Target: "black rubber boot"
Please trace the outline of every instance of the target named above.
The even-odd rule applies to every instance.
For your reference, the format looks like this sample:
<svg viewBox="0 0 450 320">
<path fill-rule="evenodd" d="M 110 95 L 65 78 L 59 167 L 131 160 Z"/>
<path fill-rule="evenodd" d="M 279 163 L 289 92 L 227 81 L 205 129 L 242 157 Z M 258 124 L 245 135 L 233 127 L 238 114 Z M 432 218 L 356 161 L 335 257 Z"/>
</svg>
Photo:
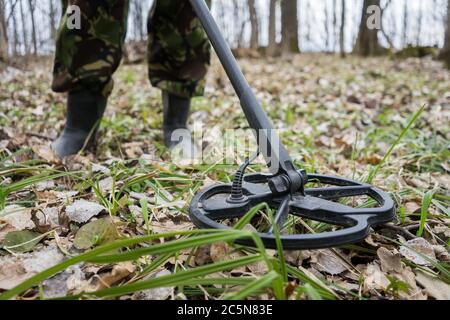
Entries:
<svg viewBox="0 0 450 320">
<path fill-rule="evenodd" d="M 172 150 L 176 148 L 181 150 L 183 157 L 190 158 L 194 157 L 198 154 L 198 150 L 192 139 L 190 131 L 188 130 L 187 123 L 189 117 L 191 102 L 190 98 L 185 98 L 174 95 L 164 91 L 162 93 L 164 119 L 163 120 L 164 142 L 167 147 Z"/>
<path fill-rule="evenodd" d="M 62 133 L 56 141 L 52 144 L 52 148 L 59 157 L 64 157 L 76 154 L 86 147 L 93 143 L 95 139 L 97 129 L 106 107 L 107 102 L 107 98 L 99 94 L 95 94 L 87 90 L 83 91 L 70 92 L 68 95 L 67 106 L 66 125 Z"/>
</svg>

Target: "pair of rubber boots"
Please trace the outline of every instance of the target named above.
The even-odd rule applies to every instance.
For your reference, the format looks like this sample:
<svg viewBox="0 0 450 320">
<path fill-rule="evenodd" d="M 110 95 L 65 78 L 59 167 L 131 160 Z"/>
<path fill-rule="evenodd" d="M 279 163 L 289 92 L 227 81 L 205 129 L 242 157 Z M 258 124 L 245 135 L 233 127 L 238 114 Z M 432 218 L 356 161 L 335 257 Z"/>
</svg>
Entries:
<svg viewBox="0 0 450 320">
<path fill-rule="evenodd" d="M 107 105 L 107 98 L 99 94 L 97 94 L 87 91 L 80 91 L 72 92 L 68 93 L 66 123 L 65 128 L 57 140 L 52 144 L 52 148 L 57 155 L 61 158 L 79 153 L 80 151 L 93 144 L 95 140 L 97 131 Z M 185 158 L 195 158 L 198 152 L 198 149 L 193 141 L 187 126 L 191 102 L 190 98 L 184 98 L 162 91 L 163 111 L 163 124 L 164 144 L 171 150 L 177 149 Z"/>
</svg>

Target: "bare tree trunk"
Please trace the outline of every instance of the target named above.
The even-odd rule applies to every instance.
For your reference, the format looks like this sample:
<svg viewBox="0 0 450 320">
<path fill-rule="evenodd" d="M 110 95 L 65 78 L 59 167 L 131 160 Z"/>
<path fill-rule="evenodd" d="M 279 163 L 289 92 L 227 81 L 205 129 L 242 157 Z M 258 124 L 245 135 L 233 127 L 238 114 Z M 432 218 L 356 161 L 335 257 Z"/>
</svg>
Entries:
<svg viewBox="0 0 450 320">
<path fill-rule="evenodd" d="M 298 12 L 298 4 L 297 0 L 281 0 L 282 22 L 282 51 L 284 54 L 289 53 L 299 53 L 299 42 L 298 38 L 299 34 L 298 27 L 299 29 Z"/>
<path fill-rule="evenodd" d="M 423 26 L 423 5 L 422 7 L 423 2 L 421 0 L 420 2 L 419 11 L 419 15 L 417 24 L 418 30 L 417 28 L 416 45 L 419 46 L 420 46 L 420 42 Z"/>
<path fill-rule="evenodd" d="M 28 37 L 26 23 L 26 16 L 24 11 L 23 2 L 24 1 L 19 1 L 20 5 L 20 17 L 22 24 L 22 32 L 24 51 L 26 57 L 29 53 Z"/>
<path fill-rule="evenodd" d="M 337 40 L 338 35 L 337 26 L 337 0 L 333 0 L 333 50 L 335 53 L 336 49 Z"/>
<path fill-rule="evenodd" d="M 12 11 L 14 12 L 11 12 L 11 15 L 13 27 L 13 55 L 16 56 L 18 55 L 18 48 L 19 40 L 18 27 L 17 18 L 15 12 L 16 11 Z M 15 10 L 14 6 L 12 9 L 12 10 Z"/>
<path fill-rule="evenodd" d="M 388 43 L 389 47 L 389 48 L 394 49 L 394 44 L 389 34 L 385 30 L 383 21 L 381 19 L 381 30 L 382 34 Z M 381 12 L 381 16 L 384 16 L 384 13 L 387 8 L 388 10 L 388 8 L 392 2 L 392 0 L 388 0 L 388 1 L 382 9 Z M 395 25 L 394 28 L 395 30 Z"/>
<path fill-rule="evenodd" d="M 56 38 L 56 17 L 57 13 L 56 11 L 56 7 L 54 3 L 54 0 L 49 0 L 49 20 L 50 26 L 51 38 L 52 42 L 54 42 Z"/>
<path fill-rule="evenodd" d="M 132 2 L 133 8 L 134 26 L 135 36 L 136 40 L 140 40 L 141 41 L 145 39 L 143 24 L 143 11 L 142 0 L 135 0 Z"/>
<path fill-rule="evenodd" d="M 439 56 L 446 64 L 449 69 L 450 67 L 450 0 L 448 0 L 447 9 L 446 28 L 444 47 L 441 51 Z"/>
<path fill-rule="evenodd" d="M 304 39 L 306 43 L 310 44 L 312 39 L 311 36 L 311 17 L 310 15 L 306 15 L 304 19 L 304 21 L 302 21 L 305 30 L 305 39 Z M 307 3 L 306 4 L 305 12 L 312 12 L 311 5 L 309 0 L 307 0 L 303 2 Z"/>
<path fill-rule="evenodd" d="M 406 47 L 408 44 L 408 1 L 410 0 L 404 0 L 403 25 L 403 36 L 402 34 L 403 47 Z"/>
<path fill-rule="evenodd" d="M 227 22 L 227 20 L 224 13 L 225 12 L 223 2 L 221 1 L 217 1 L 216 3 L 217 17 L 217 22 L 221 30 L 223 30 L 225 36 L 227 41 L 231 44 L 234 45 L 234 38 L 232 35 L 230 38 L 230 34 Z"/>
<path fill-rule="evenodd" d="M 345 58 L 346 54 L 345 49 L 345 34 L 346 14 L 346 2 L 345 0 L 341 0 L 341 17 L 340 32 L 340 36 L 339 40 L 340 44 L 340 53 L 342 58 Z"/>
<path fill-rule="evenodd" d="M 35 14 L 36 4 L 35 0 L 29 0 L 28 3 L 29 3 L 30 15 L 31 16 L 32 34 L 33 53 L 36 57 L 38 52 L 37 33 L 35 19 Z"/>
<path fill-rule="evenodd" d="M 370 30 L 367 23 L 369 18 L 368 8 L 371 6 L 377 6 L 381 9 L 380 4 L 380 0 L 364 0 L 361 22 L 360 23 L 358 36 L 356 42 L 354 49 L 354 53 L 363 56 L 370 56 L 377 55 L 381 53 L 382 49 L 379 43 L 378 36 L 378 29 L 374 28 Z"/>
<path fill-rule="evenodd" d="M 240 48 L 244 47 L 244 41 L 245 27 L 247 23 L 246 19 L 241 19 L 242 15 L 242 9 L 240 5 L 241 1 L 237 0 L 233 0 L 234 8 L 234 15 L 235 25 L 238 25 L 240 21 L 241 22 L 240 27 L 237 31 L 237 47 Z"/>
<path fill-rule="evenodd" d="M 276 52 L 277 43 L 276 42 L 276 16 L 277 0 L 270 0 L 269 25 L 268 33 L 269 41 L 267 53 L 270 56 L 274 56 Z"/>
<path fill-rule="evenodd" d="M 259 21 L 257 13 L 255 0 L 248 0 L 248 8 L 250 16 L 251 30 L 251 34 L 250 47 L 253 49 L 257 49 L 259 44 Z"/>
<path fill-rule="evenodd" d="M 330 38 L 329 21 L 329 15 L 330 17 L 328 2 L 326 1 L 324 1 L 325 7 L 325 33 L 326 51 L 328 52 L 330 49 Z"/>
<path fill-rule="evenodd" d="M 0 0 L 0 62 L 7 62 L 8 60 L 8 53 L 9 49 L 8 42 L 7 30 L 6 19 L 6 4 L 4 0 Z"/>
</svg>

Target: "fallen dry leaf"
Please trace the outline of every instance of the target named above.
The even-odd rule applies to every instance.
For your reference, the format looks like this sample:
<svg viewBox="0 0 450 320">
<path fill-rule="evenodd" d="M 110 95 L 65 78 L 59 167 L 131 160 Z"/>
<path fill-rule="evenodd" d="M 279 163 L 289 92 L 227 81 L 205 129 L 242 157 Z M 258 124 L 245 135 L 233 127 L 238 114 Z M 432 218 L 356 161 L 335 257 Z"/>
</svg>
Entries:
<svg viewBox="0 0 450 320">
<path fill-rule="evenodd" d="M 436 256 L 439 260 L 446 263 L 450 263 L 450 254 L 447 249 L 444 246 L 436 245 L 434 246 L 433 246 Z"/>
<path fill-rule="evenodd" d="M 66 211 L 67 217 L 72 221 L 78 223 L 84 223 L 88 221 L 95 216 L 106 210 L 104 207 L 94 202 L 90 202 L 85 200 L 77 200 L 71 205 L 67 206 Z"/>
<path fill-rule="evenodd" d="M 60 161 L 55 154 L 49 145 L 36 145 L 31 147 L 33 151 L 37 156 L 50 163 L 57 163 Z"/>
<path fill-rule="evenodd" d="M 85 280 L 85 275 L 82 271 L 79 265 L 71 266 L 62 272 L 44 281 L 42 287 L 43 291 L 43 295 L 45 299 L 53 299 L 63 297 L 69 294 L 70 290 L 74 288 L 73 284 L 76 283 L 77 284 Z"/>
<path fill-rule="evenodd" d="M 225 256 L 228 254 L 230 249 L 228 245 L 224 242 L 219 242 L 212 244 L 210 248 L 210 256 L 213 262 L 216 262 L 223 261 Z"/>
<path fill-rule="evenodd" d="M 0 225 L 0 242 L 2 242 L 7 235 L 11 232 L 16 231 L 16 229 L 12 226 L 6 223 Z"/>
<path fill-rule="evenodd" d="M 164 233 L 180 231 L 184 231 L 191 230 L 192 228 L 192 223 L 183 221 L 179 223 L 175 223 L 173 220 L 169 219 L 163 219 L 165 220 L 157 221 L 151 221 L 150 226 L 151 230 L 155 233 Z"/>
<path fill-rule="evenodd" d="M 50 180 L 46 181 L 42 181 L 37 183 L 36 186 L 36 191 L 40 192 L 52 189 L 55 187 L 55 184 L 53 180 Z"/>
<path fill-rule="evenodd" d="M 117 228 L 113 220 L 109 217 L 93 221 L 81 227 L 78 231 L 76 235 L 73 243 L 76 248 L 81 250 L 85 250 L 97 246 L 108 243 L 115 240 L 120 238 Z"/>
<path fill-rule="evenodd" d="M 113 189 L 114 181 L 115 180 L 111 177 L 107 177 L 107 178 L 101 180 L 98 184 L 99 188 L 103 195 L 109 194 Z M 117 181 L 115 187 L 117 188 L 118 186 Z"/>
<path fill-rule="evenodd" d="M 400 247 L 400 253 L 407 259 L 419 265 L 428 266 L 432 264 L 420 255 L 423 255 L 434 261 L 436 260 L 436 258 L 433 246 L 427 241 L 423 238 L 415 238 L 417 239 L 410 240 Z"/>
<path fill-rule="evenodd" d="M 364 279 L 363 287 L 363 291 L 365 294 L 369 293 L 373 290 L 383 290 L 383 291 L 387 289 L 390 283 L 389 279 L 386 277 L 385 273 L 381 271 L 381 269 L 379 265 L 375 263 L 370 263 L 372 264 L 368 264 L 363 273 Z"/>
<path fill-rule="evenodd" d="M 14 231 L 7 234 L 1 244 L 2 247 L 7 250 L 14 253 L 23 252 L 27 252 L 32 251 L 35 246 L 42 240 L 41 234 L 28 230 L 23 230 L 19 231 Z"/>
<path fill-rule="evenodd" d="M 267 274 L 269 270 L 267 264 L 263 261 L 259 261 L 259 262 L 248 265 L 247 266 L 248 270 L 253 274 L 259 276 L 261 276 Z"/>
<path fill-rule="evenodd" d="M 0 260 L 0 289 L 7 290 L 11 289 L 34 275 L 55 265 L 64 260 L 64 256 L 55 244 L 53 243 L 49 245 L 41 248 L 31 253 L 25 253 L 12 256 L 3 257 Z"/>
<path fill-rule="evenodd" d="M 416 279 L 418 283 L 422 286 L 427 294 L 438 300 L 450 300 L 450 285 L 444 282 L 437 278 L 419 270 L 416 273 Z"/>
<path fill-rule="evenodd" d="M 401 260 L 401 256 L 399 253 L 395 253 L 390 251 L 384 247 L 380 247 L 377 251 L 377 254 L 381 262 L 381 269 L 385 272 L 395 271 L 396 272 L 401 272 L 403 268 Z"/>
<path fill-rule="evenodd" d="M 313 251 L 311 255 L 311 262 L 317 270 L 333 275 L 337 275 L 342 273 L 347 270 L 347 268 L 344 263 L 344 262 L 331 251 L 332 250 L 321 250 Z"/>
<path fill-rule="evenodd" d="M 204 265 L 211 262 L 212 260 L 210 254 L 210 246 L 201 246 L 203 247 L 199 247 L 196 251 L 194 258 L 195 265 L 200 266 Z"/>
<path fill-rule="evenodd" d="M 136 268 L 136 266 L 131 262 L 124 262 L 118 264 L 114 266 L 111 272 L 101 275 L 98 283 L 99 285 L 97 289 L 98 290 L 109 287 L 115 284 L 124 279 L 135 272 Z"/>
<path fill-rule="evenodd" d="M 299 250 L 293 251 L 287 250 L 284 252 L 284 256 L 287 262 L 291 264 L 291 265 L 298 266 L 302 264 L 303 260 L 309 259 L 311 256 L 311 251 L 307 250 Z"/>
<path fill-rule="evenodd" d="M 133 274 L 136 270 L 136 266 L 131 262 L 123 262 L 113 266 L 111 271 L 97 274 L 88 280 L 83 280 L 75 279 L 75 281 L 70 284 L 70 287 L 73 288 L 73 293 L 77 294 L 94 292 L 103 289 L 111 287 L 113 285 L 118 283 Z"/>
<path fill-rule="evenodd" d="M 4 210 L 0 212 L 0 223 L 7 223 L 19 231 L 27 229 L 31 229 L 35 227 L 35 226 L 32 220 L 31 209 L 15 205 L 10 205 L 12 206 L 7 206 Z"/>
<path fill-rule="evenodd" d="M 137 292 L 132 296 L 133 300 L 166 300 L 172 295 L 173 289 L 174 288 L 166 287 L 161 287 L 163 288 L 158 288 L 146 290 L 139 292 Z M 147 280 L 153 278 L 158 278 L 158 277 L 170 275 L 172 273 L 168 270 L 163 270 L 149 276 L 143 280 Z"/>
<path fill-rule="evenodd" d="M 417 286 L 416 279 L 414 272 L 412 271 L 410 267 L 406 267 L 399 273 L 392 273 L 392 275 L 401 281 L 408 285 L 408 292 L 400 291 L 399 294 L 400 298 L 406 300 L 426 300 L 427 296 L 423 294 L 421 289 Z"/>
<path fill-rule="evenodd" d="M 405 205 L 405 209 L 406 213 L 411 214 L 413 214 L 417 212 L 421 209 L 421 206 L 415 202 L 407 202 Z"/>
</svg>

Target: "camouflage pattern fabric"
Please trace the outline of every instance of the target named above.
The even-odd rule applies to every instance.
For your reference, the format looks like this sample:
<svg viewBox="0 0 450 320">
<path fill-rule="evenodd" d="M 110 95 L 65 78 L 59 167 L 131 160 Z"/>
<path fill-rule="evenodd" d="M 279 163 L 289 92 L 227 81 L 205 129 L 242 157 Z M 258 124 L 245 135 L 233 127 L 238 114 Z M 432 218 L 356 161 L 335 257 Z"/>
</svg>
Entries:
<svg viewBox="0 0 450 320">
<path fill-rule="evenodd" d="M 58 34 L 56 48 L 52 89 L 57 92 L 62 92 L 87 89 L 109 95 L 113 86 L 112 76 L 119 66 L 122 56 L 122 51 L 127 29 L 127 21 L 129 4 L 128 0 L 62 0 L 65 8 Z M 205 77 L 210 61 L 210 45 L 205 33 L 194 13 L 188 1 L 170 0 L 156 0 L 150 11 L 148 23 L 149 40 L 148 45 L 148 64 L 150 81 L 154 86 L 180 96 L 189 97 L 203 94 Z M 75 5 L 79 7 L 81 12 L 81 29 L 68 29 L 67 22 L 73 13 L 68 11 L 69 5 Z"/>
<path fill-rule="evenodd" d="M 204 80 L 210 61 L 210 54 L 211 48 L 205 32 L 188 1 L 170 0 L 159 0 L 154 3 L 149 15 L 148 26 L 149 41 L 148 46 L 148 61 L 150 81 L 155 86 L 181 96 L 203 95 Z"/>
</svg>

